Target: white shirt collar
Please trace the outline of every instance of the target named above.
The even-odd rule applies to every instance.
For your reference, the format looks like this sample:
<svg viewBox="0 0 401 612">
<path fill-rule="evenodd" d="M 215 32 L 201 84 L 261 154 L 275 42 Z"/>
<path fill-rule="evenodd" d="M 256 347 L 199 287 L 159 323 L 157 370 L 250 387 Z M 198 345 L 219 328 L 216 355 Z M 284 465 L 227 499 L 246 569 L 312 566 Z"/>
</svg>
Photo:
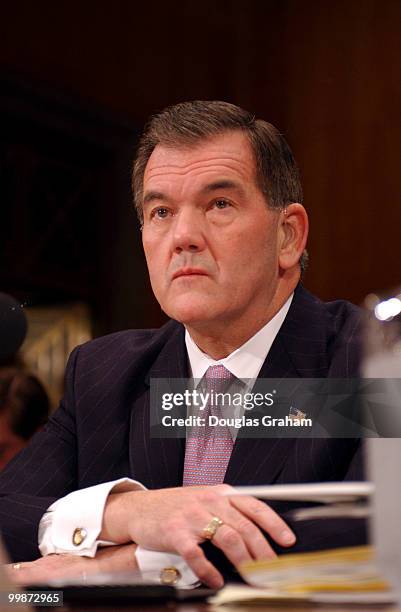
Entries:
<svg viewBox="0 0 401 612">
<path fill-rule="evenodd" d="M 294 295 L 293 292 L 285 303 L 272 319 L 245 343 L 223 359 L 215 361 L 200 349 L 195 343 L 186 329 L 185 339 L 192 377 L 195 379 L 202 379 L 206 371 L 210 366 L 219 365 L 223 365 L 237 378 L 245 381 L 251 379 L 256 379 L 273 343 L 276 336 L 282 325 L 290 307 Z"/>
</svg>

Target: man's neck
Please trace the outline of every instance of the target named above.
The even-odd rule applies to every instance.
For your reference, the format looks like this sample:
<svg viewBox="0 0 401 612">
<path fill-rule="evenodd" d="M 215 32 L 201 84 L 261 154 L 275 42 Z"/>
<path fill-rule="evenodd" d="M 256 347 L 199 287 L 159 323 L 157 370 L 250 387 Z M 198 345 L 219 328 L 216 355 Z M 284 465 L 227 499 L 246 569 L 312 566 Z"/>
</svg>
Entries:
<svg viewBox="0 0 401 612">
<path fill-rule="evenodd" d="M 276 295 L 269 305 L 265 312 L 260 314 L 258 317 L 252 316 L 242 317 L 241 321 L 228 321 L 228 320 L 208 322 L 203 324 L 185 325 L 192 339 L 200 349 L 214 360 L 219 360 L 225 358 L 248 341 L 276 315 L 286 302 L 293 291 L 295 287 L 293 287 L 283 295 Z"/>
</svg>

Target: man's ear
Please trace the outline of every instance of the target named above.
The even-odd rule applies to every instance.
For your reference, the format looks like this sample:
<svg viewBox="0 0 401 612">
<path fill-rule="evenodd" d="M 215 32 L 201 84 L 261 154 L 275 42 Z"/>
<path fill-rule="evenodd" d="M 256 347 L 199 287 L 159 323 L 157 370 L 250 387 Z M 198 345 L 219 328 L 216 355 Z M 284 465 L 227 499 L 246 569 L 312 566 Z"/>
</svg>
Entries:
<svg viewBox="0 0 401 612">
<path fill-rule="evenodd" d="M 297 265 L 302 254 L 305 248 L 307 239 L 309 226 L 308 217 L 305 209 L 300 203 L 292 203 L 280 212 L 279 230 L 279 265 L 282 270 L 287 270 Z"/>
</svg>

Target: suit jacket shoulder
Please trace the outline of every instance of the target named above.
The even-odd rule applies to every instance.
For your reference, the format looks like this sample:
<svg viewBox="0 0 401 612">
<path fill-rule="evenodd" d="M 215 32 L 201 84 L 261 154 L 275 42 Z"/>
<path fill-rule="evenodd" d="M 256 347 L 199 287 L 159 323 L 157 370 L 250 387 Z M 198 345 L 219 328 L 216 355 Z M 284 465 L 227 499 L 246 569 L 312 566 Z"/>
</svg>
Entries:
<svg viewBox="0 0 401 612">
<path fill-rule="evenodd" d="M 289 311 L 277 338 L 278 343 L 282 342 L 293 364 L 295 374 L 302 377 L 330 377 L 345 378 L 358 376 L 361 353 L 362 310 L 348 301 L 340 300 L 325 303 L 310 293 L 300 284 L 295 291 L 294 298 Z"/>
</svg>

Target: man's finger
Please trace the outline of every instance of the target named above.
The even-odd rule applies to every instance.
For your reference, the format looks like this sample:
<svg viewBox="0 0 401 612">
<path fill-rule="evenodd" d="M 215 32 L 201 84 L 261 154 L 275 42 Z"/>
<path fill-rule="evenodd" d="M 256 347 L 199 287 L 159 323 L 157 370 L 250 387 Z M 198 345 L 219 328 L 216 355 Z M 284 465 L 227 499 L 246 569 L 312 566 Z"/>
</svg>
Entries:
<svg viewBox="0 0 401 612">
<path fill-rule="evenodd" d="M 296 540 L 296 536 L 281 517 L 266 504 L 261 501 L 249 496 L 238 496 L 229 497 L 231 504 L 265 531 L 281 546 L 290 546 L 294 544 Z"/>
<path fill-rule="evenodd" d="M 212 541 L 215 546 L 221 549 L 230 562 L 237 568 L 242 563 L 253 560 L 243 538 L 237 530 L 229 525 L 223 524 L 216 533 Z"/>
<path fill-rule="evenodd" d="M 225 516 L 227 524 L 231 525 L 239 534 L 243 539 L 249 553 L 253 559 L 261 559 L 272 558 L 276 556 L 276 554 L 263 534 L 253 521 L 233 507 L 226 510 Z"/>
<path fill-rule="evenodd" d="M 224 581 L 221 575 L 209 560 L 208 561 L 204 553 L 197 543 L 189 541 L 187 534 L 184 538 L 176 538 L 175 543 L 176 552 L 185 560 L 195 574 L 198 576 L 199 580 L 208 586 L 213 589 L 218 589 L 223 587 Z"/>
</svg>

